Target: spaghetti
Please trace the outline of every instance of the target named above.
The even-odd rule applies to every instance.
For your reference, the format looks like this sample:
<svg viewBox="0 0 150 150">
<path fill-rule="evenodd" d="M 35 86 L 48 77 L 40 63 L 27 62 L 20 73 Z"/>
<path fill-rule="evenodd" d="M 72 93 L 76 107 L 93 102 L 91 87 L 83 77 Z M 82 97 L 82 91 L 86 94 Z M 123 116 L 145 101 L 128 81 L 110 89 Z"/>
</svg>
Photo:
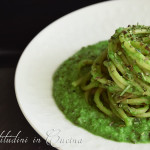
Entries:
<svg viewBox="0 0 150 150">
<path fill-rule="evenodd" d="M 107 115 L 111 117 L 117 117 L 123 120 L 127 126 L 132 125 L 132 121 L 135 117 L 140 118 L 150 117 L 150 64 L 150 27 L 139 25 L 133 25 L 126 28 L 118 28 L 115 33 L 110 39 L 108 44 L 108 48 L 103 51 L 103 53 L 94 60 L 87 59 L 80 62 L 79 63 L 79 79 L 72 83 L 73 86 L 80 86 L 85 93 L 85 97 L 87 101 L 93 100 L 100 111 Z M 80 72 L 85 67 L 90 66 L 89 72 L 83 75 Z"/>
</svg>

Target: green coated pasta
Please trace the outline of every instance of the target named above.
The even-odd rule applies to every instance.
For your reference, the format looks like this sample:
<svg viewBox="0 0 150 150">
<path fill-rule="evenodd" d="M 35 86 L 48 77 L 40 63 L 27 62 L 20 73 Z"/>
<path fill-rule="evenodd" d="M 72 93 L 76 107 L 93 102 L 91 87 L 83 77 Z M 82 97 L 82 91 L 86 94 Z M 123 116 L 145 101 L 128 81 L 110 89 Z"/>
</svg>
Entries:
<svg viewBox="0 0 150 150">
<path fill-rule="evenodd" d="M 98 109 L 105 114 L 110 117 L 117 117 L 125 122 L 126 125 L 128 126 L 132 125 L 133 118 L 141 118 L 150 117 L 150 27 L 141 25 L 134 25 L 123 28 L 118 28 L 113 36 L 109 40 L 107 49 L 103 50 L 103 53 L 93 60 L 89 59 L 80 61 L 78 68 L 79 74 L 79 78 L 71 84 L 74 86 L 79 86 L 85 93 L 85 97 L 86 101 L 93 100 Z M 88 73 L 82 74 L 80 72 L 85 66 L 90 68 Z M 104 105 L 105 102 L 108 105 Z"/>
</svg>

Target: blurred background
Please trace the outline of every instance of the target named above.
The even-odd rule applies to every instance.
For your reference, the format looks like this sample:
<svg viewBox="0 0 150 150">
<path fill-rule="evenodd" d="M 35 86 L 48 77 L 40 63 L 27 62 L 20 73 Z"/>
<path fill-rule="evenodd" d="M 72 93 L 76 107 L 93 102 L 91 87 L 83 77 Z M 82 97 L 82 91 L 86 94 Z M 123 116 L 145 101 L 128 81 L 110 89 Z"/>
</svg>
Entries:
<svg viewBox="0 0 150 150">
<path fill-rule="evenodd" d="M 86 6 L 100 2 L 104 1 L 106 0 L 54 0 L 56 1 L 48 0 L 1 0 L 0 3 L 0 79 L 1 83 L 0 90 L 0 150 L 54 150 L 55 148 L 48 146 L 44 140 L 40 137 L 28 123 L 22 114 L 16 100 L 14 89 L 14 76 L 17 63 L 24 49 L 34 36 L 45 27 L 57 19 L 73 11 Z M 5 144 L 1 142 L 2 135 L 6 135 L 10 131 L 10 135 L 16 135 L 20 131 L 22 132 L 18 135 L 23 138 L 28 137 L 28 142 L 25 144 Z M 33 138 L 40 139 L 40 143 L 33 143 L 31 139 L 35 139 Z"/>
</svg>

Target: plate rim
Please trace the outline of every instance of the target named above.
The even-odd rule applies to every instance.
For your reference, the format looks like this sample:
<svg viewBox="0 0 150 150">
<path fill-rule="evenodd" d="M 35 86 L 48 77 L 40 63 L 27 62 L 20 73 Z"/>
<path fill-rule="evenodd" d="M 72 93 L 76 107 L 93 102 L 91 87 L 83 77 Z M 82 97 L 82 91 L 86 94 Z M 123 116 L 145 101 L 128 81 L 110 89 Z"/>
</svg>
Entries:
<svg viewBox="0 0 150 150">
<path fill-rule="evenodd" d="M 19 68 L 20 63 L 22 59 L 24 56 L 24 54 L 28 48 L 37 37 L 51 26 L 63 19 L 77 12 L 81 11 L 85 9 L 88 9 L 89 7 L 93 7 L 97 5 L 100 5 L 106 3 L 111 3 L 116 1 L 120 1 L 118 0 L 106 0 L 108 1 L 99 2 L 80 8 L 69 13 L 64 15 L 61 17 L 55 20 L 51 23 L 49 24 L 35 35 L 30 41 L 24 49 L 18 61 L 15 72 L 14 79 L 14 85 L 15 93 L 17 101 L 17 102 L 22 113 L 25 118 L 29 124 L 33 129 L 37 133 L 45 140 L 45 136 L 44 138 L 42 134 L 41 136 L 41 133 L 38 132 L 41 132 L 37 129 L 36 128 L 34 125 L 33 123 L 32 125 L 32 121 L 30 121 L 26 115 L 26 114 L 20 103 L 20 101 L 18 97 L 17 88 L 16 90 L 17 82 L 16 84 L 17 80 L 17 76 Z"/>
</svg>

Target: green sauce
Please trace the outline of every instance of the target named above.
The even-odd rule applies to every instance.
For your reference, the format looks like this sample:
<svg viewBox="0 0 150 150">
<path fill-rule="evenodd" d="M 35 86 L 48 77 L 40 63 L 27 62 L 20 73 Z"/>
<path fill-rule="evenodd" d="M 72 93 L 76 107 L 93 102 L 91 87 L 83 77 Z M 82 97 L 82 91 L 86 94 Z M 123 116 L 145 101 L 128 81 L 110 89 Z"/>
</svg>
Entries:
<svg viewBox="0 0 150 150">
<path fill-rule="evenodd" d="M 57 70 L 54 75 L 53 80 L 53 95 L 55 100 L 57 104 L 60 109 L 69 120 L 76 125 L 81 127 L 94 134 L 105 138 L 108 139 L 120 142 L 139 143 L 145 143 L 150 142 L 150 119 L 148 118 L 136 119 L 135 118 L 132 126 L 125 126 L 124 122 L 120 120 L 115 118 L 111 118 L 102 113 L 95 105 L 95 103 L 87 103 L 85 99 L 84 92 L 79 88 L 81 87 L 74 87 L 72 86 L 72 82 L 78 79 L 78 74 L 77 69 L 79 61 L 89 58 L 94 60 L 98 55 L 100 55 L 103 50 L 107 47 L 108 43 L 107 41 L 103 41 L 98 43 L 97 44 L 86 47 L 84 47 L 63 63 Z M 85 73 L 86 69 L 82 71 Z"/>
</svg>

